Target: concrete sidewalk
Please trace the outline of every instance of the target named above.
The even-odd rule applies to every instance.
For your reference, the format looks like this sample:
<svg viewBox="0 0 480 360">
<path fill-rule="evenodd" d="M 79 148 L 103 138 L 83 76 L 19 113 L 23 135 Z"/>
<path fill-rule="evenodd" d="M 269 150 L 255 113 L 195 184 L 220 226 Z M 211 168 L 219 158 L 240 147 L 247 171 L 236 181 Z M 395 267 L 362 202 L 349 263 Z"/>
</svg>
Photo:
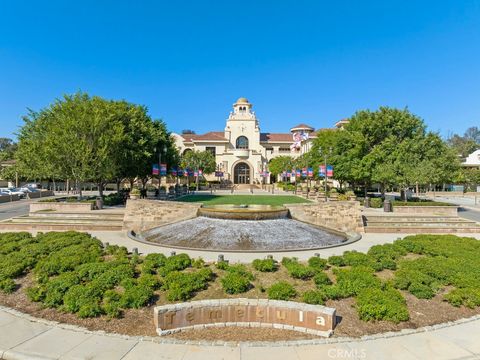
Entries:
<svg viewBox="0 0 480 360">
<path fill-rule="evenodd" d="M 159 338 L 150 338 L 132 337 L 89 331 L 72 326 L 54 323 L 34 318 L 0 306 L 0 358 L 5 359 L 190 359 L 273 359 L 277 360 L 288 359 L 306 360 L 311 359 L 399 359 L 403 360 L 414 359 L 480 359 L 480 318 L 464 320 L 445 326 L 437 326 L 421 329 L 417 331 L 405 330 L 398 333 L 390 333 L 367 337 L 363 339 L 333 338 L 299 342 L 295 344 L 277 343 L 207 344 L 189 343 Z"/>
</svg>

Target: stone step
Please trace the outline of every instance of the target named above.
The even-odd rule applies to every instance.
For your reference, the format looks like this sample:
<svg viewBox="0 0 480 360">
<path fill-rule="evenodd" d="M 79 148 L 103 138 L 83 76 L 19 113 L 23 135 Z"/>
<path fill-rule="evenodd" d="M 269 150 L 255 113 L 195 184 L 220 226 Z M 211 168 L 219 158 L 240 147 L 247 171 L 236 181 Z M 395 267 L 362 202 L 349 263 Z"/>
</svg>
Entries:
<svg viewBox="0 0 480 360">
<path fill-rule="evenodd" d="M 37 218 L 26 216 L 24 217 L 17 217 L 13 218 L 8 222 L 21 223 L 32 223 L 39 224 L 43 223 L 58 224 L 92 224 L 115 225 L 123 225 L 123 219 L 109 219 L 101 218 L 102 219 L 85 218 Z"/>
<path fill-rule="evenodd" d="M 393 228 L 402 227 L 431 228 L 449 228 L 470 227 L 474 228 L 476 227 L 480 228 L 480 225 L 474 222 L 465 221 L 465 222 L 433 223 L 419 222 L 401 222 L 397 223 L 387 222 L 367 222 L 367 227 L 386 227 Z"/>
<path fill-rule="evenodd" d="M 480 227 L 462 227 L 454 228 L 448 227 L 444 228 L 434 227 L 431 228 L 427 227 L 370 227 L 366 226 L 364 229 L 365 233 L 480 233 Z"/>
<path fill-rule="evenodd" d="M 26 223 L 0 222 L 0 230 L 4 230 L 11 231 L 15 230 L 28 231 L 66 231 L 70 230 L 83 231 L 122 231 L 122 226 L 110 224 L 111 225 L 101 224 L 64 224 L 42 223 L 38 224 Z"/>
<path fill-rule="evenodd" d="M 33 212 L 29 213 L 29 218 L 78 218 L 109 219 L 123 219 L 125 213 L 121 212 L 94 212 L 74 213 L 56 212 L 47 211 L 43 212 Z"/>
<path fill-rule="evenodd" d="M 367 222 L 430 222 L 434 223 L 445 222 L 458 222 L 471 221 L 469 220 L 458 217 L 433 217 L 411 216 L 407 217 L 401 216 L 366 216 Z"/>
</svg>

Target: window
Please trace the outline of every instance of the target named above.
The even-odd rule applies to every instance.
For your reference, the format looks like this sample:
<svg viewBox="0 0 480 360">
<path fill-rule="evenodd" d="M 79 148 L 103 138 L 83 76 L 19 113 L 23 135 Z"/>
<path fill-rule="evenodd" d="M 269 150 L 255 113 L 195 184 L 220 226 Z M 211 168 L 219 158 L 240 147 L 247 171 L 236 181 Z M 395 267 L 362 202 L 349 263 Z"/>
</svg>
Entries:
<svg viewBox="0 0 480 360">
<path fill-rule="evenodd" d="M 206 150 L 207 151 L 211 152 L 213 156 L 216 156 L 216 147 L 208 147 L 207 145 Z"/>
<path fill-rule="evenodd" d="M 280 147 L 279 150 L 279 152 L 290 152 L 290 148 L 288 147 Z"/>
<path fill-rule="evenodd" d="M 237 138 L 236 143 L 236 148 L 239 149 L 248 149 L 249 147 L 249 145 L 248 138 L 244 136 L 241 136 Z"/>
</svg>

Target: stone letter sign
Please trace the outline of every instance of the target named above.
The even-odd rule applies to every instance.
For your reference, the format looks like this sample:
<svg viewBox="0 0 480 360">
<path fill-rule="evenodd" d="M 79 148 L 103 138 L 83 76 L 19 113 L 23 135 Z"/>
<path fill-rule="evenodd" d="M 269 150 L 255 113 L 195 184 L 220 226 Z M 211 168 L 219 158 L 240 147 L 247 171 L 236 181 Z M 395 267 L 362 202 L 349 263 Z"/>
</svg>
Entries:
<svg viewBox="0 0 480 360">
<path fill-rule="evenodd" d="M 327 337 L 331 335 L 335 326 L 335 309 L 327 307 L 294 302 L 257 299 L 225 299 L 221 300 L 208 300 L 154 307 L 154 320 L 158 335 L 164 335 L 187 329 L 198 329 L 213 326 L 234 326 L 257 327 L 266 327 L 300 331 Z"/>
</svg>

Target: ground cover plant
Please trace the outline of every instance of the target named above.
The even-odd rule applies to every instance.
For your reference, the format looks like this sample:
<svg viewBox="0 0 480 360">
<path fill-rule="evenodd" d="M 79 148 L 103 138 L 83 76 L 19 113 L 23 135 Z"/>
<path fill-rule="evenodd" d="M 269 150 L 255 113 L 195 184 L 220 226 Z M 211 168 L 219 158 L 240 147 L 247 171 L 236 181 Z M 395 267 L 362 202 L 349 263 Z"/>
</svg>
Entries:
<svg viewBox="0 0 480 360">
<path fill-rule="evenodd" d="M 178 199 L 178 201 L 185 202 L 200 202 L 206 205 L 221 205 L 225 204 L 240 205 L 244 204 L 249 205 L 270 205 L 277 206 L 286 204 L 305 203 L 311 202 L 308 200 L 298 196 L 288 195 L 188 195 Z"/>
<path fill-rule="evenodd" d="M 30 300 L 61 312 L 72 313 L 81 318 L 104 316 L 110 318 L 120 317 L 129 309 L 138 309 L 158 303 L 168 303 L 210 298 L 253 297 L 295 301 L 328 306 L 333 302 L 351 301 L 361 321 L 386 321 L 397 323 L 408 320 L 411 316 L 406 297 L 421 299 L 426 302 L 435 297 L 454 307 L 480 308 L 480 241 L 470 238 L 447 235 L 422 235 L 408 236 L 393 243 L 373 246 L 367 253 L 351 251 L 325 259 L 315 256 L 304 262 L 286 256 L 280 263 L 268 257 L 256 259 L 251 264 L 232 264 L 227 261 L 207 263 L 201 259 L 192 259 L 186 254 L 167 256 L 160 254 L 137 255 L 129 253 L 125 247 L 105 246 L 90 235 L 71 231 L 32 235 L 25 232 L 0 234 L 0 291 L 6 294 L 24 290 Z M 31 276 L 33 280 L 26 288 L 18 289 L 23 276 Z M 387 271 L 388 277 L 380 276 Z"/>
</svg>

